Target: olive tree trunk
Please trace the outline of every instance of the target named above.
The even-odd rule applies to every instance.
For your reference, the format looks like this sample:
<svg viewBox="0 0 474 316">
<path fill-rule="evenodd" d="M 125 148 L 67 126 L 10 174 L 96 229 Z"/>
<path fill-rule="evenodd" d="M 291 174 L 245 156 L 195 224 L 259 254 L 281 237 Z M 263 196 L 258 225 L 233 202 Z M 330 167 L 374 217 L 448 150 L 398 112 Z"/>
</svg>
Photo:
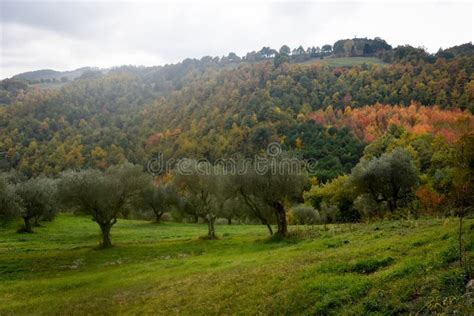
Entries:
<svg viewBox="0 0 474 316">
<path fill-rule="evenodd" d="M 25 217 L 27 216 L 23 217 L 24 223 L 24 227 L 22 231 L 28 233 L 33 233 L 32 226 L 30 221 L 31 217 Z"/>
<path fill-rule="evenodd" d="M 154 211 L 155 219 L 156 220 L 154 221 L 157 225 L 158 224 L 161 222 L 162 215 L 163 217 L 164 212 L 158 211 Z"/>
<path fill-rule="evenodd" d="M 245 204 L 248 206 L 255 216 L 256 217 L 260 220 L 262 224 L 266 226 L 269 231 L 270 236 L 273 236 L 273 231 L 271 226 L 267 219 L 263 216 L 261 211 L 257 206 L 245 193 L 241 188 L 239 191 L 244 200 Z"/>
<path fill-rule="evenodd" d="M 288 233 L 286 216 L 286 212 L 283 205 L 279 202 L 273 202 L 273 207 L 275 211 L 277 222 L 278 229 L 277 231 L 277 235 L 281 237 L 285 237 Z"/>
<path fill-rule="evenodd" d="M 40 222 L 40 218 L 39 216 L 35 216 L 34 219 L 34 225 L 35 227 L 39 227 L 41 226 L 39 220 Z"/>
<path fill-rule="evenodd" d="M 99 223 L 100 228 L 101 228 L 102 239 L 101 248 L 108 248 L 112 247 L 112 244 L 110 236 L 110 231 L 113 225 L 114 223 L 115 225 L 116 220 L 115 220 L 111 222 Z"/>
<path fill-rule="evenodd" d="M 266 225 L 266 226 L 269 231 L 270 236 L 273 236 L 273 230 L 270 224 L 266 221 L 265 221 L 264 225 Z"/>
<path fill-rule="evenodd" d="M 215 219 L 217 219 L 213 216 L 208 216 L 207 220 L 208 228 L 208 237 L 214 239 L 216 238 L 215 229 Z"/>
</svg>

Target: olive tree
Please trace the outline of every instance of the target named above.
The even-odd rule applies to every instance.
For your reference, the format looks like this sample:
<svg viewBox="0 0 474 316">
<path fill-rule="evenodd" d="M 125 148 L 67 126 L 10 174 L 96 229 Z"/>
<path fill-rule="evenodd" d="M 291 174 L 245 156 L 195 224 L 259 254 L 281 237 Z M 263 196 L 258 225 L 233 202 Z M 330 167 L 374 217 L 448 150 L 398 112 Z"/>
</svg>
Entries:
<svg viewBox="0 0 474 316">
<path fill-rule="evenodd" d="M 197 208 L 190 202 L 192 201 L 187 200 L 184 196 L 180 195 L 178 201 L 177 210 L 182 217 L 183 215 L 187 218 L 192 218 L 192 223 L 198 223 L 199 221 L 199 217 Z M 183 193 L 181 190 L 181 194 Z"/>
<path fill-rule="evenodd" d="M 110 231 L 113 225 L 117 222 L 117 218 L 131 205 L 135 204 L 142 189 L 148 179 L 141 167 L 128 163 L 121 165 L 110 167 L 105 171 L 96 170 L 68 171 L 63 173 L 60 181 L 61 193 L 61 198 L 65 206 L 70 207 L 82 213 L 91 215 L 93 220 L 98 224 L 101 230 L 102 238 L 101 247 L 106 248 L 111 247 Z"/>
<path fill-rule="evenodd" d="M 266 226 L 271 237 L 273 234 L 272 223 L 273 211 L 257 194 L 253 194 L 252 187 L 253 172 L 246 169 L 245 173 L 235 174 L 231 177 L 231 182 L 233 186 L 233 190 L 242 201 L 245 206 L 241 210 L 240 217 L 245 217 L 248 219 L 254 219 L 260 221 L 261 224 Z"/>
<path fill-rule="evenodd" d="M 300 166 L 295 164 L 297 161 L 290 158 L 277 159 L 273 157 L 266 160 L 263 165 L 254 164 L 247 166 L 241 174 L 235 177 L 235 186 L 249 207 L 254 212 L 255 216 L 260 217 L 261 221 L 268 227 L 271 233 L 271 227 L 269 222 L 265 215 L 265 210 L 271 210 L 275 218 L 278 228 L 276 234 L 280 237 L 286 236 L 288 231 L 286 216 L 287 211 L 285 206 L 286 202 L 301 199 L 303 190 L 308 183 L 308 178 L 306 174 Z"/>
<path fill-rule="evenodd" d="M 383 154 L 378 158 L 373 158 L 371 161 L 363 160 L 353 169 L 350 179 L 351 184 L 358 194 L 368 194 L 372 199 L 378 203 L 387 203 L 389 210 L 393 213 L 399 206 L 400 202 L 405 201 L 410 197 L 419 182 L 417 170 L 409 154 L 403 148 L 397 148 L 392 152 Z"/>
<path fill-rule="evenodd" d="M 221 216 L 227 220 L 228 225 L 231 225 L 233 219 L 239 219 L 239 220 L 243 218 L 245 214 L 245 210 L 247 206 L 244 204 L 242 199 L 240 196 L 236 195 L 226 200 L 223 206 Z"/>
<path fill-rule="evenodd" d="M 57 212 L 57 185 L 55 180 L 44 177 L 39 177 L 37 178 L 32 178 L 24 182 L 16 184 L 16 192 L 20 200 L 21 209 L 20 210 L 20 215 L 23 219 L 24 223 L 24 227 L 18 231 L 22 232 L 33 233 L 31 222 L 34 218 L 36 224 L 38 225 L 41 219 L 47 219 L 51 220 Z"/>
<path fill-rule="evenodd" d="M 151 211 L 153 214 L 155 223 L 159 223 L 164 213 L 169 210 L 173 207 L 178 206 L 179 200 L 178 194 L 176 188 L 172 183 L 168 183 L 156 184 L 151 181 L 149 181 L 146 185 L 141 191 L 140 196 L 140 202 L 142 210 L 147 211 Z"/>
<path fill-rule="evenodd" d="M 19 213 L 21 208 L 20 207 L 20 203 L 19 198 L 15 191 L 15 188 L 13 184 L 9 182 L 6 175 L 2 174 L 0 177 L 0 223 L 6 222 L 11 220 L 16 217 Z"/>
<path fill-rule="evenodd" d="M 185 201 L 185 204 L 192 207 L 193 212 L 207 223 L 208 227 L 208 238 L 216 238 L 215 227 L 215 222 L 217 218 L 223 214 L 224 205 L 227 199 L 231 197 L 227 188 L 228 183 L 228 179 L 219 167 L 214 166 L 207 162 L 200 162 L 188 160 L 185 167 L 181 170 L 175 170 L 175 183 L 181 188 L 181 192 Z"/>
</svg>

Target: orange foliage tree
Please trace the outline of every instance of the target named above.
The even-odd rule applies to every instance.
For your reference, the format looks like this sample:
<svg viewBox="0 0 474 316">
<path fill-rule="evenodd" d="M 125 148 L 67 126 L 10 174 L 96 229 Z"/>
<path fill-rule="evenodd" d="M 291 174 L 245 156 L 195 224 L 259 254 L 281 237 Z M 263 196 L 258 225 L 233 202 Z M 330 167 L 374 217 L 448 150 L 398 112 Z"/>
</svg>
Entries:
<svg viewBox="0 0 474 316">
<path fill-rule="evenodd" d="M 445 200 L 443 195 L 437 192 L 427 185 L 421 185 L 417 190 L 415 194 L 418 199 L 421 203 L 422 206 L 425 213 L 430 215 L 437 214 L 440 208 L 443 204 Z"/>
<path fill-rule="evenodd" d="M 430 133 L 444 137 L 450 143 L 454 143 L 463 135 L 474 129 L 474 116 L 466 111 L 462 111 L 458 109 L 447 110 L 443 110 L 436 106 L 429 107 L 420 105 L 419 103 L 413 102 L 407 107 L 397 105 L 393 106 L 378 103 L 372 106 L 367 106 L 353 109 L 348 107 L 343 111 L 324 111 L 320 110 L 309 114 L 309 118 L 323 125 L 327 125 L 339 127 L 346 127 L 350 128 L 358 139 L 364 142 L 368 143 L 381 136 L 386 132 L 391 125 L 403 126 L 405 129 L 414 134 L 419 135 Z"/>
</svg>

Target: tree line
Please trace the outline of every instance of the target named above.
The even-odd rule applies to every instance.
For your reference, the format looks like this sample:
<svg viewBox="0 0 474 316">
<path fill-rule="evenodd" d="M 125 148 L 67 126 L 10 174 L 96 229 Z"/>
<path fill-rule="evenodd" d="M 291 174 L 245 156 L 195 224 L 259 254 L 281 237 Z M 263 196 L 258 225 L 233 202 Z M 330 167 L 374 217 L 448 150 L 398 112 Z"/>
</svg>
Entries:
<svg viewBox="0 0 474 316">
<path fill-rule="evenodd" d="M 196 221 L 200 219 L 208 225 L 208 238 L 216 238 L 215 223 L 218 218 L 239 219 L 243 221 L 258 221 L 267 226 L 271 235 L 273 232 L 271 224 L 276 224 L 278 228 L 276 234 L 282 238 L 287 235 L 286 202 L 299 199 L 307 183 L 307 176 L 301 173 L 294 173 L 286 169 L 274 174 L 270 169 L 263 173 L 258 173 L 254 166 L 247 166 L 245 174 L 229 173 L 220 166 L 190 160 L 191 173 L 174 172 L 158 179 L 145 172 L 141 166 L 125 163 L 110 167 L 103 171 L 97 169 L 71 170 L 65 171 L 55 178 L 37 177 L 22 181 L 12 174 L 2 174 L 0 181 L 1 204 L 0 209 L 1 220 L 5 222 L 17 218 L 22 218 L 24 224 L 17 232 L 33 233 L 33 227 L 43 221 L 52 221 L 59 210 L 90 215 L 99 226 L 102 236 L 101 246 L 106 248 L 112 246 L 110 235 L 111 228 L 119 218 L 128 218 L 132 212 L 139 217 L 152 212 L 155 222 L 159 222 L 164 213 L 173 210 Z M 204 168 L 207 172 L 197 172 Z M 279 164 L 274 160 L 271 164 Z"/>
</svg>

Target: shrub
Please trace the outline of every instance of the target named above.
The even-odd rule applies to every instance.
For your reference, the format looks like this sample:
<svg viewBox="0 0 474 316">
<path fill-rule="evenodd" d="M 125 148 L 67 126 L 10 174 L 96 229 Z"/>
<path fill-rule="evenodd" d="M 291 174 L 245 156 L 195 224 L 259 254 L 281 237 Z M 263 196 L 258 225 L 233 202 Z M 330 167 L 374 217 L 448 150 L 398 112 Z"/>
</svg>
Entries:
<svg viewBox="0 0 474 316">
<path fill-rule="evenodd" d="M 381 214 L 383 214 L 383 206 L 377 203 L 370 195 L 366 194 L 362 194 L 355 199 L 354 204 L 355 209 L 357 209 L 362 216 L 367 219 L 370 218 L 376 217 L 380 217 Z"/>
<path fill-rule="evenodd" d="M 330 205 L 325 202 L 324 201 L 321 205 L 320 216 L 321 220 L 320 221 L 325 224 L 328 223 L 334 223 L 336 222 L 338 217 L 339 217 L 340 211 L 337 205 Z"/>
<path fill-rule="evenodd" d="M 319 213 L 317 210 L 310 206 L 301 204 L 293 208 L 292 213 L 293 216 L 296 224 L 307 225 L 313 225 L 321 222 L 321 218 Z"/>
</svg>

